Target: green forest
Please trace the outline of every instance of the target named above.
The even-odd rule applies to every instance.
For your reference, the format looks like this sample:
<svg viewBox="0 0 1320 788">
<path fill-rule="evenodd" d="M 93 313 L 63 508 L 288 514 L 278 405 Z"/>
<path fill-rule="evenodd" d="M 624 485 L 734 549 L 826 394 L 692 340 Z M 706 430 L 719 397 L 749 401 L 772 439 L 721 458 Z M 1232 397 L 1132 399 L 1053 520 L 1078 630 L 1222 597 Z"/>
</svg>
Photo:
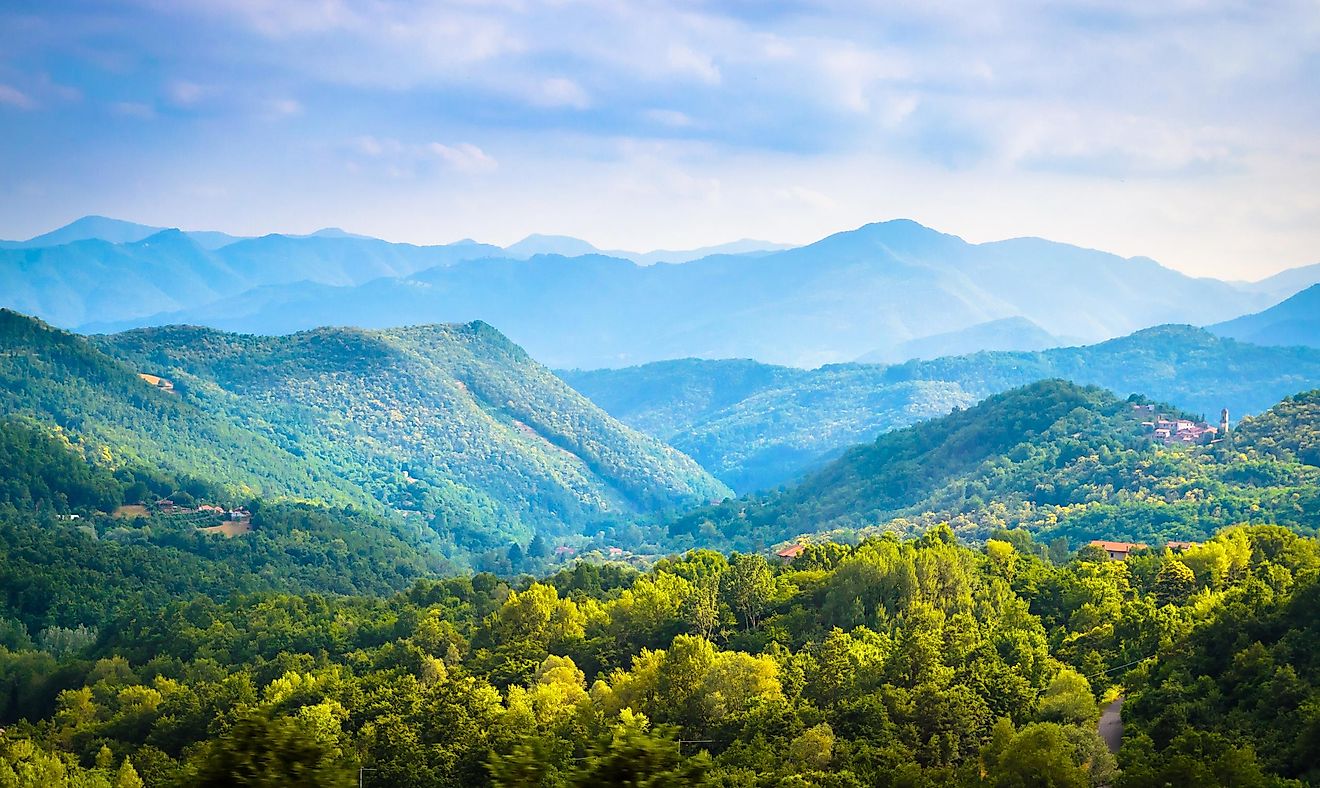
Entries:
<svg viewBox="0 0 1320 788">
<path fill-rule="evenodd" d="M 353 507 L 430 532 L 459 563 L 516 539 L 526 545 L 536 534 L 569 535 L 640 514 L 658 514 L 721 498 L 729 491 L 688 457 L 615 421 L 568 387 L 489 326 L 479 323 L 372 332 L 351 329 L 326 329 L 285 337 L 251 337 L 195 328 L 148 329 L 109 337 L 82 338 L 7 310 L 0 310 L 0 417 L 20 418 L 58 431 L 107 468 L 139 468 L 209 483 L 214 504 L 262 499 Z M 169 380 L 168 391 L 141 379 L 143 373 Z"/>
<path fill-rule="evenodd" d="M 32 629 L 11 617 L 0 649 L 1 785 L 356 785 L 441 786 L 605 785 L 1052 786 L 1283 785 L 1320 778 L 1314 759 L 1320 727 L 1319 543 L 1276 526 L 1239 526 L 1181 554 L 1151 550 L 1120 563 L 1085 550 L 1054 565 L 1022 531 L 998 532 L 978 550 L 961 546 L 946 526 L 905 542 L 889 534 L 851 546 L 816 546 L 784 566 L 760 556 L 697 551 L 659 561 L 648 571 L 585 562 L 535 581 L 488 575 L 419 581 L 394 596 L 246 593 L 219 597 L 181 592 L 164 605 L 126 596 L 94 622 Z M 1100 705 L 1126 694 L 1124 745 L 1112 756 L 1095 730 Z M 146 590 L 166 581 L 124 565 L 108 586 Z M 52 582 L 45 598 L 65 610 L 82 588 Z"/>
<path fill-rule="evenodd" d="M 1166 445 L 1153 437 L 1151 419 L 1199 414 L 1060 380 L 1041 380 L 856 446 L 790 488 L 713 503 L 710 477 L 676 475 L 691 462 L 559 394 L 556 406 L 533 397 L 541 371 L 518 350 L 481 325 L 374 332 L 317 332 L 272 339 L 181 328 L 86 340 L 22 319 L 8 319 L 0 442 L 0 786 L 816 786 L 1293 786 L 1320 782 L 1320 391 L 1291 395 L 1207 443 Z M 494 506 L 472 525 L 420 481 L 462 478 L 459 462 L 498 463 L 489 452 L 470 457 L 443 442 L 481 425 L 517 423 L 579 457 L 618 510 L 540 520 Z M 401 488 L 379 472 L 414 440 L 436 452 Z M 534 510 L 575 483 L 560 488 L 481 487 Z M 1115 752 L 1100 734 L 1102 711 L 1121 701 L 1123 732 Z M 1097 538 L 1135 542 L 1123 561 L 1088 543 Z M 682 478 L 708 486 L 667 499 L 660 489 Z M 140 379 L 139 370 L 171 379 L 172 391 Z M 542 453 L 497 455 L 523 464 Z"/>
</svg>

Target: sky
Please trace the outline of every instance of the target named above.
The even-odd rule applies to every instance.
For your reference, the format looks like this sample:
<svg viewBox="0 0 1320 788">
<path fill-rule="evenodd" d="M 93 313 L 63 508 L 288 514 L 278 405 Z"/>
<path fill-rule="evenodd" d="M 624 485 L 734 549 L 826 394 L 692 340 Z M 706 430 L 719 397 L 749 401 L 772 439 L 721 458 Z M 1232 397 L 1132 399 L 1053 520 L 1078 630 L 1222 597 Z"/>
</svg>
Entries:
<svg viewBox="0 0 1320 788">
<path fill-rule="evenodd" d="M 574 235 L 607 249 L 689 248 L 747 237 L 799 244 L 874 221 L 905 217 L 976 242 L 1031 235 L 1158 261 L 1191 274 L 1245 280 L 1320 260 L 1320 10 L 1317 1 L 943 2 L 939 0 L 734 2 L 279 0 L 8 0 L 0 6 L 0 238 L 27 238 L 91 213 L 157 225 L 255 234 L 337 227 L 399 241 L 438 243 L 467 238 L 506 245 L 532 232 Z"/>
</svg>

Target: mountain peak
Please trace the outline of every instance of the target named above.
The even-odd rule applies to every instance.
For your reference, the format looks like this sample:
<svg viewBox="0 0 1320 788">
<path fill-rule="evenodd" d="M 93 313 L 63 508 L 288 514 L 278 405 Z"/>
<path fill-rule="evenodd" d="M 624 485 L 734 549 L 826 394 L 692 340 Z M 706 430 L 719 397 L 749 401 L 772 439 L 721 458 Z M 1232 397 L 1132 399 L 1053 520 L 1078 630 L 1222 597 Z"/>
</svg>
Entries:
<svg viewBox="0 0 1320 788">
<path fill-rule="evenodd" d="M 98 239 L 113 243 L 130 243 L 142 240 L 160 231 L 161 228 L 126 221 L 98 215 L 87 215 L 49 232 L 31 238 L 21 243 L 22 247 L 38 247 L 62 245 L 83 240 Z"/>
<path fill-rule="evenodd" d="M 138 246 L 147 248 L 158 247 L 177 247 L 198 248 L 197 244 L 184 232 L 176 228 L 169 228 L 160 230 L 138 241 L 132 243 Z"/>
<path fill-rule="evenodd" d="M 898 250 L 926 251 L 953 244 L 964 245 L 965 241 L 958 237 L 940 232 L 913 220 L 901 218 L 867 224 L 855 229 L 833 234 L 801 249 L 823 249 L 864 251 L 880 245 Z"/>
<path fill-rule="evenodd" d="M 346 231 L 341 228 L 332 226 L 319 229 L 304 237 L 319 238 L 360 239 L 374 239 L 373 237 Z"/>
<path fill-rule="evenodd" d="M 553 254 L 572 257 L 598 253 L 598 249 L 587 241 L 569 236 L 538 234 L 531 234 L 518 242 L 505 248 L 505 252 L 511 257 L 518 259 L 524 259 L 540 254 Z"/>
</svg>

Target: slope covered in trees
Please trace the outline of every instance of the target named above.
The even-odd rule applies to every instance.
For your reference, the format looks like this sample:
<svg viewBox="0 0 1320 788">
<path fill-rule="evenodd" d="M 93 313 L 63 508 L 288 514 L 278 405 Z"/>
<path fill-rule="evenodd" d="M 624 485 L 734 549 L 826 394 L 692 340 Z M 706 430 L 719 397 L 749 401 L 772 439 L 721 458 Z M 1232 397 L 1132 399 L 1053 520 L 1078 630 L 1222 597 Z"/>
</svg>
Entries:
<svg viewBox="0 0 1320 788">
<path fill-rule="evenodd" d="M 541 580 L 509 583 L 488 575 L 418 583 L 405 593 L 385 598 L 263 594 L 220 600 L 184 595 L 160 607 L 129 602 L 86 626 L 99 630 L 46 629 L 33 639 L 11 619 L 0 654 L 0 718 L 8 728 L 0 749 L 0 779 L 39 775 L 47 785 L 110 785 L 130 774 L 147 786 L 261 784 L 354 785 L 357 779 L 396 786 L 665 785 L 951 786 L 1224 784 L 1262 786 L 1313 775 L 1314 762 L 1298 757 L 1310 741 L 1317 685 L 1304 639 L 1276 637 L 1286 616 L 1311 616 L 1320 546 L 1277 527 L 1237 527 L 1182 555 L 1151 553 L 1119 563 L 1082 554 L 1055 567 L 1022 532 L 1001 532 L 980 551 L 959 546 L 946 527 L 904 543 L 888 535 L 856 546 L 816 547 L 782 567 L 759 556 L 697 552 L 661 561 L 643 575 L 625 567 L 583 564 Z M 1119 691 L 1125 685 L 1133 723 L 1117 764 L 1096 733 L 1097 703 Z M 1246 625 L 1261 640 L 1226 661 L 1223 634 L 1239 627 L 1244 604 L 1278 613 Z M 1218 668 L 1223 694 L 1202 698 L 1185 694 L 1185 677 Z M 1197 703 L 1246 713 L 1222 719 L 1199 711 Z"/>
<path fill-rule="evenodd" d="M 1255 759 L 1265 772 L 1287 776 L 1314 786 L 1320 777 L 1320 662 L 1320 584 L 1313 554 L 1298 562 L 1297 544 L 1279 533 L 1259 532 L 1251 542 L 1251 551 L 1231 550 L 1204 563 L 1194 555 L 1183 561 L 1196 567 L 1197 589 L 1209 586 L 1223 595 L 1217 605 L 1206 605 L 1201 598 L 1190 598 L 1201 608 L 1199 625 L 1160 659 L 1147 662 L 1125 680 L 1134 696 L 1123 708 L 1127 729 L 1120 759 L 1134 783 L 1146 785 L 1177 784 L 1248 784 Z M 1284 564 L 1295 581 L 1277 571 Z M 1274 578 L 1260 570 L 1274 566 Z"/>
<path fill-rule="evenodd" d="M 106 347 L 137 366 L 171 378 L 202 409 L 226 414 L 245 429 L 269 433 L 276 443 L 396 509 L 427 515 L 433 528 L 477 548 L 529 538 L 533 528 L 562 532 L 566 526 L 721 498 L 727 490 L 685 456 L 616 422 L 545 370 L 491 327 L 479 322 L 462 326 L 430 326 L 377 331 L 322 329 L 286 337 L 254 337 L 186 327 L 140 330 L 98 340 Z"/>
<path fill-rule="evenodd" d="M 18 414 L 0 423 L 0 724 L 0 781 L 49 785 L 353 784 L 358 776 L 394 785 L 717 785 L 944 786 L 1228 784 L 1262 786 L 1311 778 L 1319 676 L 1310 658 L 1320 545 L 1311 537 L 1320 507 L 1320 392 L 1301 393 L 1237 427 L 1229 439 L 1206 447 L 1155 445 L 1134 401 L 1061 381 L 1042 381 L 856 448 L 797 487 L 771 496 L 729 502 L 671 521 L 603 526 L 659 550 L 693 542 L 739 546 L 743 555 L 700 550 L 654 560 L 644 572 L 623 563 L 574 563 L 546 577 L 454 576 L 433 530 L 357 509 L 255 499 L 250 532 L 229 540 L 159 512 L 128 521 L 95 512 L 169 489 L 221 500 L 234 490 L 124 459 L 112 462 L 77 431 Z M 502 360 L 481 325 L 391 332 L 317 332 L 280 339 L 177 329 L 178 337 L 109 337 L 123 356 L 170 373 L 177 394 L 148 387 L 139 395 L 236 420 L 304 408 L 309 420 L 329 418 L 321 398 L 388 405 L 400 393 L 360 383 L 387 352 L 358 353 L 359 342 L 441 367 L 482 400 L 517 408 L 518 383 L 492 371 L 516 368 L 520 351 L 506 343 Z M 1125 692 L 1131 726 L 1116 760 L 1095 732 L 1100 704 Z M 1075 546 L 1095 537 L 1136 537 L 1156 546 L 1117 563 L 1092 547 L 1070 555 L 1062 536 Z M 784 564 L 757 552 L 779 538 L 818 528 L 837 529 Z M 76 341 L 99 388 L 115 385 L 116 360 Z M 394 375 L 410 391 L 440 379 L 412 371 Z M 354 442 L 378 441 L 388 430 L 366 419 Z M 1205 541 L 1178 554 L 1157 547 L 1173 537 Z M 71 355 L 44 345 L 29 364 Z M 274 381 L 300 398 L 268 391 Z"/>
<path fill-rule="evenodd" d="M 1123 400 L 1102 389 L 1048 380 L 996 395 L 973 408 L 880 436 L 874 443 L 861 445 L 787 490 L 734 500 L 686 514 L 669 524 L 670 535 L 703 543 L 758 549 L 800 534 L 839 530 L 850 533 L 878 528 L 909 532 L 946 521 L 967 538 L 982 538 L 996 527 L 1016 526 L 1028 529 L 1042 541 L 1063 537 L 1077 544 L 1097 538 L 1153 542 L 1203 539 L 1217 528 L 1243 521 L 1278 523 L 1308 534 L 1320 526 L 1320 469 L 1312 464 L 1318 437 L 1315 392 L 1288 399 L 1262 415 L 1244 420 L 1227 440 L 1207 446 L 1163 445 L 1141 424 L 1155 414 L 1133 408 L 1140 400 Z M 1176 416 L 1176 411 L 1157 407 L 1155 411 Z"/>
<path fill-rule="evenodd" d="M 244 500 L 240 524 L 222 510 L 192 508 L 203 500 L 238 506 L 223 487 L 149 467 L 88 458 L 85 448 L 59 429 L 10 418 L 0 420 L 0 593 L 7 602 L 9 614 L 33 634 L 51 626 L 71 628 L 99 621 L 131 600 L 158 606 L 180 595 L 202 594 L 219 598 L 235 593 L 275 590 L 386 594 L 403 588 L 419 577 L 461 570 L 467 556 L 432 532 L 366 510 L 286 501 Z M 121 505 L 158 500 L 166 495 L 190 508 Z"/>
<path fill-rule="evenodd" d="M 1320 349 L 1251 346 L 1186 326 L 1162 326 L 1096 345 L 1028 353 L 983 353 L 887 366 L 848 364 L 805 370 L 764 365 L 745 360 L 717 361 L 688 360 L 664 362 L 625 369 L 559 372 L 565 380 L 617 418 L 684 451 L 740 493 L 768 489 L 790 481 L 854 444 L 874 439 L 877 434 L 976 403 L 990 395 L 1045 378 L 1060 378 L 1106 388 L 1124 395 L 1136 392 L 1213 419 L 1226 406 L 1234 418 L 1262 411 L 1285 396 L 1320 386 Z"/>
<path fill-rule="evenodd" d="M 612 420 L 485 324 L 377 331 L 323 330 L 282 338 L 241 337 L 202 329 L 154 329 L 89 341 L 11 312 L 0 312 L 0 413 L 62 430 L 87 457 L 109 469 L 132 466 L 213 484 L 229 499 L 282 498 L 364 507 L 392 517 L 421 518 L 421 525 L 466 550 L 482 550 L 512 541 L 527 542 L 537 529 L 561 534 L 595 522 L 720 498 L 727 490 L 685 456 Z M 162 377 L 174 384 L 170 391 L 140 379 L 140 372 Z"/>
<path fill-rule="evenodd" d="M 136 369 L 102 352 L 82 337 L 59 330 L 13 312 L 0 309 L 0 416 L 22 417 L 43 426 L 57 427 L 80 445 L 85 456 L 109 466 L 132 465 L 221 484 L 235 498 L 263 493 L 322 499 L 335 504 L 366 503 L 370 500 L 362 491 L 338 485 L 315 470 L 312 461 L 281 448 L 266 434 L 242 429 L 223 413 L 208 411 L 191 398 L 166 391 L 143 380 Z"/>
</svg>

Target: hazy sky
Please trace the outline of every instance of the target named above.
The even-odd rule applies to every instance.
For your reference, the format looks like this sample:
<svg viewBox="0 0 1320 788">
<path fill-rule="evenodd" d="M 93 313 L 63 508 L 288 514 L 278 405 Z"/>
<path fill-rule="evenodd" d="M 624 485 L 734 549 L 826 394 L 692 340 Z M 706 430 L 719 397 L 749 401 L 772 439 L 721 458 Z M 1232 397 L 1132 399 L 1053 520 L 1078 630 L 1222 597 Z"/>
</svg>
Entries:
<svg viewBox="0 0 1320 788">
<path fill-rule="evenodd" d="M 442 242 L 465 237 L 505 244 L 531 232 L 570 233 L 607 248 L 687 247 L 748 237 L 798 243 L 875 220 L 908 217 L 974 241 L 1032 234 L 1130 255 L 1145 254 L 1190 273 L 1252 279 L 1320 257 L 1320 3 L 1306 2 L 809 2 L 392 2 L 388 0 L 151 0 L 100 2 L 5 0 L 0 18 L 0 237 L 26 238 L 90 212 L 185 229 L 306 232 L 330 224 L 399 241 Z"/>
</svg>

